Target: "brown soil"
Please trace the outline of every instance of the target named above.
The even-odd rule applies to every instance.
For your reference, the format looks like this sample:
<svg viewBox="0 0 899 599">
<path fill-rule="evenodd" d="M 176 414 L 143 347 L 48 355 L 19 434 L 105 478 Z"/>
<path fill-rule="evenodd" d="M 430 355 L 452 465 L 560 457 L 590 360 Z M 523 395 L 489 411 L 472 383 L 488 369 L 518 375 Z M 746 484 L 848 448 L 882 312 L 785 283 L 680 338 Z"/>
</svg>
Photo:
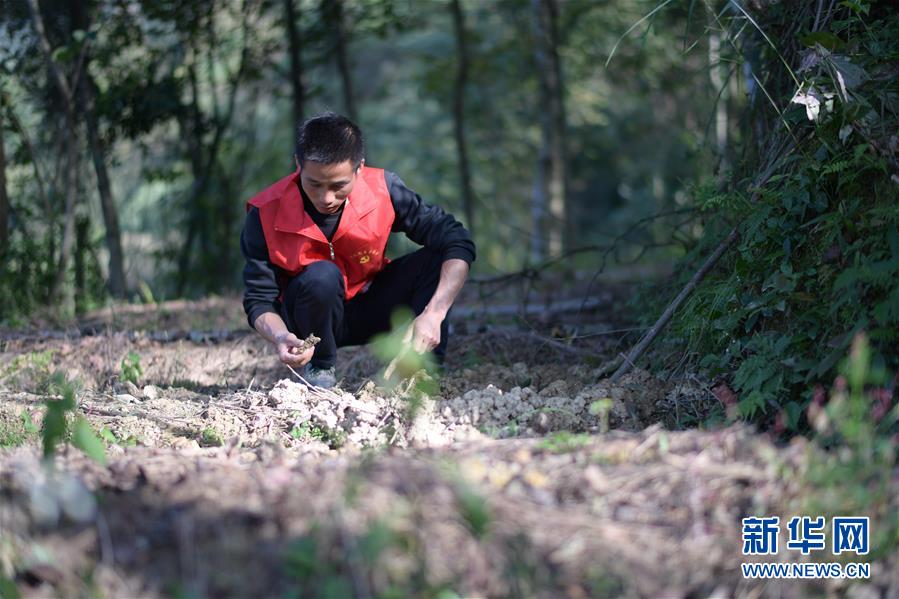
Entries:
<svg viewBox="0 0 899 599">
<path fill-rule="evenodd" d="M 459 326 L 447 372 L 428 395 L 409 382 L 391 390 L 377 386 L 382 367 L 364 347 L 340 350 L 341 388 L 329 392 L 307 388 L 279 363 L 265 341 L 233 327 L 191 335 L 189 312 L 209 310 L 202 322 L 216 322 L 215 311 L 235 312 L 233 299 L 197 305 L 179 304 L 166 313 L 175 342 L 150 333 L 134 334 L 135 322 L 159 323 L 159 317 L 136 312 L 114 323 L 95 315 L 92 334 L 8 335 L 0 353 L 0 430 L 20 433 L 20 447 L 0 449 L 0 572 L 24 596 L 248 596 L 429 596 L 451 591 L 460 596 L 704 596 L 813 595 L 847 592 L 848 583 L 745 581 L 740 574 L 740 518 L 749 515 L 791 515 L 802 505 L 802 473 L 810 450 L 802 441 L 783 447 L 741 425 L 715 431 L 675 430 L 702 420 L 717 401 L 699 380 L 662 381 L 640 370 L 611 386 L 594 359 L 612 342 L 605 336 L 575 345 L 508 327 Z M 82 383 L 78 410 L 107 439 L 107 464 L 101 467 L 70 446 L 61 450 L 51 471 L 41 465 L 38 436 L 25 430 L 23 414 L 39 427 L 51 371 L 59 368 Z M 899 556 L 875 562 L 871 581 L 852 592 L 899 593 Z M 120 380 L 127 353 L 136 352 L 141 370 L 138 385 Z M 626 403 L 635 406 L 636 423 L 626 411 Z"/>
</svg>

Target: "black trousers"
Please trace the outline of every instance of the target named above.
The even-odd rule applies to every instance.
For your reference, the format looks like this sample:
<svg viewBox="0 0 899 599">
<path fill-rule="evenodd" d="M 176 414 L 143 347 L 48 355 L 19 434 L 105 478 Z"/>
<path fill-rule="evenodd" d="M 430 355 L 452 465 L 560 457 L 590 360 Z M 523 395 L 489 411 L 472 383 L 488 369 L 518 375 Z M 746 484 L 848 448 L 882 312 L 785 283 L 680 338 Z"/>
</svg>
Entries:
<svg viewBox="0 0 899 599">
<path fill-rule="evenodd" d="M 424 248 L 390 262 L 374 279 L 368 290 L 346 301 L 342 275 L 338 267 L 331 261 L 319 261 L 307 266 L 304 270 L 289 281 L 282 300 L 281 315 L 289 330 L 302 339 L 312 333 L 321 338 L 310 363 L 316 368 L 328 368 L 335 365 L 338 347 L 364 344 L 377 334 L 389 331 L 391 315 L 399 307 L 408 307 L 417 315 L 423 311 L 437 289 L 442 263 L 442 254 L 429 249 Z M 441 325 L 441 342 L 433 351 L 438 363 L 442 363 L 446 349 L 448 329 L 446 318 Z"/>
</svg>

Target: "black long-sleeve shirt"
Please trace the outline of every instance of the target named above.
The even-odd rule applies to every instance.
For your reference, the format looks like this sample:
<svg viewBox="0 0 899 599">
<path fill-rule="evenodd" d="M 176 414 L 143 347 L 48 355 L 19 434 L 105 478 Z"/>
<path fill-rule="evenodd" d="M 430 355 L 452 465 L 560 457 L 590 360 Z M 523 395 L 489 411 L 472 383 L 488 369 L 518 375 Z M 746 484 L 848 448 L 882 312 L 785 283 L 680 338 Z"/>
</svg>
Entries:
<svg viewBox="0 0 899 599">
<path fill-rule="evenodd" d="M 476 254 L 475 246 L 468 232 L 459 221 L 438 206 L 427 204 L 393 172 L 385 171 L 385 178 L 395 215 L 392 231 L 404 233 L 414 242 L 442 253 L 444 261 L 451 259 L 461 259 L 470 264 L 475 260 Z M 252 206 L 247 215 L 241 237 L 241 250 L 246 261 L 243 273 L 245 287 L 243 304 L 251 328 L 259 315 L 268 312 L 280 313 L 278 298 L 280 292 L 277 282 L 282 270 L 270 261 L 258 209 Z M 341 212 L 334 215 L 323 215 L 316 213 L 300 188 L 306 210 L 328 239 L 332 237 L 338 225 Z"/>
</svg>

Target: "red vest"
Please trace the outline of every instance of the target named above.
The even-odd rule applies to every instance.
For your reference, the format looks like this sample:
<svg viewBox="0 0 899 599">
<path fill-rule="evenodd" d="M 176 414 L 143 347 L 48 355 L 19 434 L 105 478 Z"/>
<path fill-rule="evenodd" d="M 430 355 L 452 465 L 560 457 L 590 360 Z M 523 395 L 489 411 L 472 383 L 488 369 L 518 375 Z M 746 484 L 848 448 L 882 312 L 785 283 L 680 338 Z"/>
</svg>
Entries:
<svg viewBox="0 0 899 599">
<path fill-rule="evenodd" d="M 347 198 L 339 224 L 330 244 L 319 228 L 305 211 L 299 189 L 299 170 L 277 182 L 247 201 L 247 211 L 252 206 L 258 207 L 263 231 L 271 262 L 285 271 L 288 277 L 293 277 L 313 262 L 321 260 L 333 261 L 343 274 L 346 301 L 359 293 L 387 263 L 385 251 L 395 214 L 385 179 L 383 170 L 363 166 L 351 193 Z M 283 294 L 287 279 L 277 281 Z"/>
</svg>

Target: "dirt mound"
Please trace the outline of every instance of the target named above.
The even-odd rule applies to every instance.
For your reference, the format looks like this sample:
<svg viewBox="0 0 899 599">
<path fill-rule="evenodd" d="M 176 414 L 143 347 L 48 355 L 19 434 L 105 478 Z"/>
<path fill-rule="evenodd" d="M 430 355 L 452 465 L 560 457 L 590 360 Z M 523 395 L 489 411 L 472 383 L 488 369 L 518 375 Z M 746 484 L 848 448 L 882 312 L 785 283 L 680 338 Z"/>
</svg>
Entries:
<svg viewBox="0 0 899 599">
<path fill-rule="evenodd" d="M 67 485 L 82 489 L 67 500 L 53 491 L 33 451 L 3 455 L 4 522 L 8 523 L 10 557 L 33 583 L 76 593 L 84 583 L 76 573 L 94 567 L 99 580 L 116 581 L 110 592 L 159 594 L 173 581 L 184 580 L 193 594 L 275 595 L 308 583 L 322 591 L 329 584 L 341 585 L 350 594 L 384 592 L 392 586 L 416 593 L 448 588 L 462 594 L 542 594 L 573 586 L 587 593 L 620 588 L 629 572 L 611 559 L 610 542 L 627 532 L 627 521 L 668 519 L 667 547 L 657 538 L 652 556 L 634 548 L 631 567 L 676 549 L 694 517 L 718 534 L 703 533 L 703 548 L 718 547 L 703 572 L 727 559 L 725 541 L 736 544 L 735 521 L 756 492 L 738 481 L 769 484 L 745 433 L 739 433 L 714 462 L 742 448 L 745 467 L 729 470 L 680 466 L 679 457 L 708 445 L 689 435 L 672 435 L 664 457 L 659 451 L 659 432 L 595 440 L 568 451 L 544 447 L 541 440 L 489 441 L 448 448 L 441 453 L 397 454 L 358 459 L 347 456 L 323 461 L 312 456 L 290 457 L 270 444 L 254 448 L 126 449 L 103 469 L 74 453 L 57 461 Z M 717 492 L 719 511 L 706 515 L 689 510 L 671 520 L 671 509 L 690 504 L 689 474 L 727 485 L 727 493 Z M 697 574 L 675 576 L 674 569 L 638 583 L 644 591 L 661 590 L 660 580 L 685 590 L 705 577 Z M 646 485 L 663 485 L 675 492 L 652 497 L 667 497 L 668 508 L 630 496 L 639 486 L 635 480 L 622 487 L 619 483 L 639 475 Z M 98 493 L 104 521 L 88 505 L 77 518 L 63 507 L 84 498 L 86 487 Z M 34 497 L 57 497 L 59 526 L 54 526 Z M 620 524 L 588 525 L 594 508 L 599 516 L 614 516 Z M 665 473 L 657 468 L 638 469 L 635 464 L 660 466 L 667 461 L 675 465 Z M 291 393 L 284 401 L 302 401 L 285 385 L 278 394 Z M 42 555 L 29 551 L 36 543 L 44 547 Z M 240 563 L 239 572 L 223 565 Z"/>
<path fill-rule="evenodd" d="M 559 379 L 542 386 L 515 386 L 505 391 L 491 384 L 456 395 L 445 394 L 457 387 L 452 379 L 439 385 L 439 392 L 430 397 L 408 383 L 396 389 L 379 387 L 370 381 L 354 392 L 311 388 L 300 382 L 282 379 L 266 390 L 250 387 L 213 396 L 182 387 L 136 386 L 130 383 L 118 384 L 108 392 L 85 390 L 80 397 L 80 411 L 114 446 L 191 447 L 230 445 L 253 447 L 266 442 L 278 443 L 289 450 L 356 450 L 387 447 L 440 447 L 461 439 L 474 439 L 484 434 L 493 437 L 537 436 L 551 431 L 598 432 L 631 426 L 625 400 L 638 407 L 641 425 L 657 422 L 674 392 L 686 397 L 688 392 L 657 380 L 640 371 L 626 377 L 616 386 L 604 379 L 588 384 L 593 371 L 572 367 L 566 379 Z M 0 410 L 0 418 L 12 426 L 26 417 L 39 427 L 45 395 L 20 393 L 8 395 Z M 514 365 L 508 382 L 527 374 L 524 365 Z"/>
<path fill-rule="evenodd" d="M 670 410 L 671 405 L 690 404 L 694 410 L 708 410 L 711 396 L 698 383 L 686 381 L 675 384 L 665 382 L 640 369 L 626 375 L 615 385 L 603 377 L 601 368 L 589 369 L 582 365 L 563 368 L 528 367 L 525 363 L 515 363 L 511 368 L 481 367 L 480 372 L 466 371 L 452 376 L 440 386 L 444 394 L 458 393 L 466 381 L 470 389 L 437 403 L 444 418 L 460 424 L 470 424 L 503 436 L 530 435 L 562 430 L 579 432 L 590 431 L 605 431 L 611 428 L 644 428 L 658 421 L 672 426 L 679 417 L 679 410 Z M 472 388 L 472 382 L 484 378 L 498 381 L 483 388 Z"/>
<path fill-rule="evenodd" d="M 657 427 L 638 433 L 616 431 L 599 436 L 496 440 L 487 438 L 433 449 L 354 454 L 288 453 L 279 444 L 265 443 L 253 448 L 230 447 L 165 449 L 134 447 L 123 449 L 104 468 L 71 451 L 57 458 L 55 471 L 77 491 L 51 493 L 58 503 L 56 526 L 44 517 L 32 498 L 47 496 L 47 477 L 33 449 L 0 452 L 4 532 L 3 563 L 12 564 L 21 587 L 37 594 L 83 595 L 98 587 L 110 596 L 194 595 L 281 596 L 302 590 L 312 595 L 427 595 L 450 591 L 462 596 L 753 596 L 759 592 L 809 596 L 845 591 L 847 581 L 749 581 L 740 577 L 740 518 L 759 513 L 785 516 L 804 491 L 797 482 L 807 448 L 800 442 L 785 450 L 742 426 L 711 433 L 665 431 Z M 877 563 L 872 584 L 888 585 L 896 570 L 888 563 Z M 98 509 L 78 505 L 86 489 L 96 494 Z"/>
<path fill-rule="evenodd" d="M 264 340 L 232 330 L 225 335 L 94 332 L 5 338 L 0 344 L 0 445 L 22 447 L 0 450 L 0 591 L 12 581 L 24 596 L 436 596 L 680 596 L 841 593 L 847 581 L 774 583 L 743 580 L 740 576 L 740 518 L 748 514 L 792 515 L 803 493 L 804 443 L 782 447 L 742 426 L 713 432 L 664 430 L 701 423 L 718 400 L 696 379 L 662 380 L 637 369 L 612 386 L 598 367 L 603 354 L 533 332 L 489 328 L 455 336 L 446 373 L 426 388 L 407 383 L 391 390 L 374 384 L 384 367 L 364 347 L 339 350 L 340 387 L 330 391 L 308 388 L 281 366 Z M 59 369 L 81 382 L 77 409 L 102 437 L 108 462 L 102 467 L 64 443 L 50 471 L 39 460 L 41 418 L 53 393 L 51 372 Z M 882 589 L 899 588 L 895 556 L 875 563 L 873 583 Z M 130 322 L 159 316 L 136 310 Z M 188 319 L 191 305 L 169 306 Z M 204 306 L 213 321 L 219 302 Z"/>
</svg>

